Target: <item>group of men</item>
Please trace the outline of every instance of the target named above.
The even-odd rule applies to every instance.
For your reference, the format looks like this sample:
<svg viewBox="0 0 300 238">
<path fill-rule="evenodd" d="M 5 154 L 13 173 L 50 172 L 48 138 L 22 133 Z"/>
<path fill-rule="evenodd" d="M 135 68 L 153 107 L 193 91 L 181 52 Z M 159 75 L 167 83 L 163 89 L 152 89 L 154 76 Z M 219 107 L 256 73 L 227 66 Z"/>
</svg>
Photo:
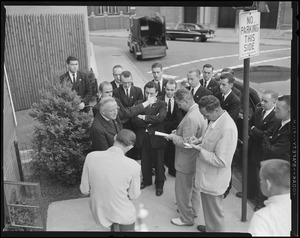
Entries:
<svg viewBox="0 0 300 238">
<path fill-rule="evenodd" d="M 133 206 L 130 200 L 139 196 L 140 190 L 152 184 L 153 167 L 155 172 L 156 196 L 162 196 L 165 179 L 165 164 L 168 168 L 168 173 L 175 177 L 175 194 L 179 217 L 171 219 L 171 223 L 178 226 L 194 226 L 194 220 L 200 213 L 200 198 L 206 226 L 200 225 L 196 228 L 202 232 L 225 232 L 224 221 L 223 200 L 229 192 L 231 185 L 231 164 L 237 147 L 238 133 L 236 124 L 241 106 L 241 93 L 234 85 L 234 71 L 225 67 L 218 79 L 213 77 L 213 65 L 204 64 L 202 71 L 203 79 L 199 69 L 191 69 L 187 75 L 187 84 L 181 83 L 163 78 L 163 66 L 159 63 L 155 63 L 151 66 L 153 79 L 145 84 L 144 89 L 134 86 L 132 74 L 117 64 L 113 69 L 113 81 L 103 81 L 99 87 L 99 99 L 93 110 L 94 119 L 89 132 L 94 152 L 88 154 L 84 166 L 80 188 L 84 194 L 91 194 L 91 208 L 96 221 L 100 224 L 114 228 L 117 223 L 122 231 L 133 230 L 135 219 Z M 275 92 L 267 91 L 262 96 L 261 109 L 256 109 L 249 122 L 249 175 L 254 178 L 249 180 L 248 195 L 257 197 L 257 210 L 262 207 L 265 192 L 261 190 L 259 185 L 263 177 L 271 183 L 275 182 L 261 172 L 261 161 L 276 158 L 289 161 L 289 130 L 290 96 L 279 97 Z M 78 72 L 74 74 L 74 59 L 68 59 L 69 70 L 64 77 L 72 81 L 73 87 L 83 99 L 81 109 L 89 103 L 85 99 L 89 97 L 88 86 Z M 164 137 L 158 136 L 155 132 L 167 133 Z M 76 82 L 85 87 L 79 90 Z M 138 175 L 142 171 L 142 182 Z M 134 160 L 142 160 L 140 165 Z M 105 192 L 100 195 L 98 189 Z M 126 206 L 121 200 L 127 200 Z M 117 187 L 125 189 L 119 191 Z M 242 197 L 240 191 L 237 196 Z M 284 187 L 286 192 L 287 183 Z M 76 77 L 81 79 L 76 81 Z"/>
</svg>

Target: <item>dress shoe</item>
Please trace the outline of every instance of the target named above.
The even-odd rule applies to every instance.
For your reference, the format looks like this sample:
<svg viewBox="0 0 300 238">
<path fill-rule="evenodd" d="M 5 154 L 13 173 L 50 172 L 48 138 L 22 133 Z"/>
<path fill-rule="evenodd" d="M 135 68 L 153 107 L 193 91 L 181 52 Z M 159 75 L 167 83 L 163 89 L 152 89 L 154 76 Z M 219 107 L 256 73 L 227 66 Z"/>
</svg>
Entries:
<svg viewBox="0 0 300 238">
<path fill-rule="evenodd" d="M 172 220 L 171 218 L 171 223 L 178 226 L 192 226 L 195 224 L 193 223 L 186 223 L 182 222 L 180 218 L 173 218 Z"/>
<path fill-rule="evenodd" d="M 242 192 L 237 192 L 236 195 L 236 197 L 241 198 L 242 198 L 242 194 L 243 196 Z"/>
<path fill-rule="evenodd" d="M 265 206 L 261 204 L 257 204 L 254 208 L 254 211 L 258 211 L 260 209 L 264 207 Z"/>
<path fill-rule="evenodd" d="M 141 183 L 140 189 L 144 189 L 146 187 L 151 185 Z"/>
<path fill-rule="evenodd" d="M 163 189 L 156 189 L 156 196 L 161 196 L 163 193 Z"/>
<path fill-rule="evenodd" d="M 198 225 L 197 228 L 197 230 L 204 233 L 205 231 L 206 233 L 206 227 L 203 225 Z"/>
</svg>

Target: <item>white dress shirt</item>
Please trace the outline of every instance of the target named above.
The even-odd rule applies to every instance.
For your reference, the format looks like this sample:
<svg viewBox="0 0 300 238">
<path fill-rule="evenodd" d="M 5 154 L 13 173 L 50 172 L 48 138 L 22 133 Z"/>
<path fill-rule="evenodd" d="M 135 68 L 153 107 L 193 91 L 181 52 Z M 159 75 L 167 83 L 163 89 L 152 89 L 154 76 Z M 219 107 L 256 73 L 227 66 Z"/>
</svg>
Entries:
<svg viewBox="0 0 300 238">
<path fill-rule="evenodd" d="M 262 208 L 254 213 L 251 219 L 249 226 L 248 232 L 252 234 L 252 236 L 290 236 L 291 228 L 291 203 L 290 194 L 285 194 L 281 195 L 276 195 L 268 198 L 264 203 L 267 207 Z"/>
</svg>

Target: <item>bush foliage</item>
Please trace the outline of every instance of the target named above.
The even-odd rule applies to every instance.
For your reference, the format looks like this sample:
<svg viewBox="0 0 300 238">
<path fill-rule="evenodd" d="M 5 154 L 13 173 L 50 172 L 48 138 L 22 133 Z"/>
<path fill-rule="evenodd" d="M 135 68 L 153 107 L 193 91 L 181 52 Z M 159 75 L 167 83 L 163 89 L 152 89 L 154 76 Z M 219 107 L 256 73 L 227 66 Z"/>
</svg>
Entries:
<svg viewBox="0 0 300 238">
<path fill-rule="evenodd" d="M 91 145 L 88 131 L 93 118 L 91 114 L 79 111 L 78 105 L 82 101 L 75 91 L 72 91 L 70 85 L 66 83 L 61 84 L 57 81 L 51 85 L 49 82 L 44 90 L 40 91 L 41 99 L 39 103 L 33 103 L 30 115 L 39 122 L 34 130 L 33 147 L 34 151 L 33 158 L 34 169 L 36 174 L 45 173 L 55 178 L 64 185 L 73 185 L 80 180 L 84 161 L 86 155 L 91 149 Z"/>
</svg>

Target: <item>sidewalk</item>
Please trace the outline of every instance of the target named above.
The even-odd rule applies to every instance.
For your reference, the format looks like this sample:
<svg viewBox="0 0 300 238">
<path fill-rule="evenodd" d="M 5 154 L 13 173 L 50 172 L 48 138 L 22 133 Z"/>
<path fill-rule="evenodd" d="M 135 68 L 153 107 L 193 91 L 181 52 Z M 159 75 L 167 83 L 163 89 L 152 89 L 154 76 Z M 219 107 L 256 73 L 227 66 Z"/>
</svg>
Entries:
<svg viewBox="0 0 300 238">
<path fill-rule="evenodd" d="M 155 189 L 154 185 L 147 187 L 141 191 L 141 196 L 136 200 L 134 200 L 134 204 L 138 212 L 139 204 L 144 204 L 144 208 L 148 210 L 149 214 L 144 221 L 150 232 L 197 232 L 196 226 L 204 223 L 203 216 L 199 216 L 195 221 L 194 226 L 188 227 L 179 227 L 171 224 L 170 220 L 175 217 L 179 216 L 175 202 L 175 178 L 166 174 L 167 180 L 165 183 L 163 196 L 159 197 L 155 196 Z M 47 219 L 47 231 L 101 231 L 106 232 L 110 229 L 97 226 L 91 214 L 87 198 L 76 199 L 54 202 L 49 205 Z M 132 73 L 135 85 L 143 88 L 145 82 L 149 81 L 137 68 L 119 48 L 109 47 L 94 46 L 94 65 L 97 65 L 98 72 L 100 72 L 98 80 L 101 82 L 105 80 L 112 81 L 112 67 L 117 64 L 122 65 L 124 69 L 128 70 Z M 224 201 L 225 224 L 227 232 L 246 232 L 249 224 L 249 220 L 253 214 L 253 209 L 248 202 L 247 206 L 247 222 L 241 222 L 241 216 L 242 200 L 235 196 L 236 192 L 241 190 L 241 184 L 233 175 L 233 187 L 230 193 Z M 124 36 L 127 31 L 117 33 Z"/>
<path fill-rule="evenodd" d="M 175 202 L 175 178 L 167 175 L 167 180 L 165 183 L 163 196 L 157 197 L 155 194 L 155 189 L 154 185 L 147 187 L 141 191 L 141 196 L 133 202 L 138 212 L 139 204 L 144 204 L 144 208 L 148 210 L 149 214 L 144 221 L 149 231 L 154 232 L 198 232 L 196 228 L 198 224 L 204 224 L 204 219 L 202 214 L 195 221 L 194 226 L 183 226 L 183 227 L 172 225 L 170 222 L 171 219 L 179 215 L 176 211 L 177 208 Z M 110 228 L 101 227 L 97 226 L 92 216 L 88 202 L 88 198 L 81 198 L 79 199 L 75 199 L 55 202 L 51 203 L 48 209 L 47 227 L 47 231 L 78 231 L 93 232 L 97 231 L 108 232 Z M 241 222 L 241 199 L 236 197 L 235 194 L 237 191 L 235 188 L 237 182 L 235 177 L 233 179 L 233 187 L 230 193 L 224 201 L 225 224 L 226 232 L 247 232 L 249 221 L 253 214 L 253 210 L 248 203 L 247 207 L 247 222 Z"/>
</svg>

